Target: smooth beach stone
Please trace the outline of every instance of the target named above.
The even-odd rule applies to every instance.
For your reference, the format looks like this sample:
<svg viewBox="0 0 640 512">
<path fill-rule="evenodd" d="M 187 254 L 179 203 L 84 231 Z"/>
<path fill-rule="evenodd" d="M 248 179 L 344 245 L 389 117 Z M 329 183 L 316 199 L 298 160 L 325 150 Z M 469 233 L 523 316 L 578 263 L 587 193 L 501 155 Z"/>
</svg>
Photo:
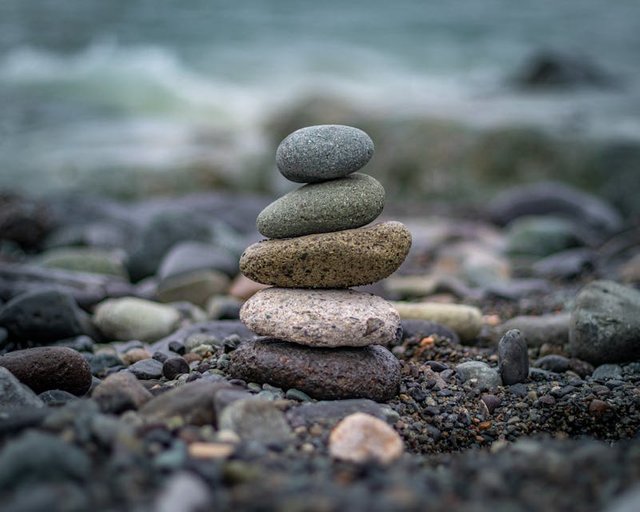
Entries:
<svg viewBox="0 0 640 512">
<path fill-rule="evenodd" d="M 477 337 L 482 327 L 482 315 L 479 309 L 471 306 L 455 304 L 447 304 L 431 302 L 412 303 L 412 302 L 395 301 L 391 303 L 398 312 L 402 320 L 408 319 L 425 320 L 445 326 L 457 333 L 462 341 L 466 341 L 471 340 Z"/>
<path fill-rule="evenodd" d="M 169 306 L 142 299 L 130 297 L 117 299 L 109 299 L 100 303 L 96 308 L 93 319 L 95 324 L 105 337 L 112 340 L 139 340 L 145 342 L 153 342 L 168 335 L 177 327 L 181 317 L 177 310 Z"/>
<path fill-rule="evenodd" d="M 296 388 L 314 398 L 322 400 L 330 400 L 350 398 L 367 398 L 381 402 L 389 400 L 398 395 L 401 379 L 399 362 L 386 348 L 376 345 L 364 347 L 324 348 L 313 348 L 273 339 L 260 339 L 253 342 L 243 344 L 231 354 L 231 363 L 228 371 L 233 377 L 260 383 L 267 383 L 285 389 Z"/>
<path fill-rule="evenodd" d="M 456 372 L 459 378 L 464 382 L 474 379 L 477 381 L 477 387 L 481 389 L 491 389 L 502 385 L 501 377 L 497 370 L 491 367 L 487 363 L 480 361 L 470 361 L 461 363 L 456 366 Z"/>
<path fill-rule="evenodd" d="M 291 181 L 302 183 L 310 183 L 343 177 L 360 169 L 373 157 L 374 145 L 370 137 L 360 129 L 342 125 L 318 125 L 302 128 L 292 133 L 281 142 L 276 152 L 276 164 L 283 176 Z"/>
<path fill-rule="evenodd" d="M 499 371 L 504 385 L 510 385 L 523 382 L 528 378 L 529 370 L 529 363 L 527 345 L 526 339 L 518 329 L 512 329 L 506 333 L 501 339 L 498 345 Z"/>
<path fill-rule="evenodd" d="M 19 381 L 28 386 L 37 394 L 48 390 L 57 389 L 67 391 L 78 396 L 84 395 L 90 388 L 92 380 L 90 366 L 79 352 L 66 347 L 38 347 L 10 352 L 0 357 L 0 366 L 10 371 Z"/>
<path fill-rule="evenodd" d="M 385 191 L 381 184 L 370 176 L 358 172 L 344 178 L 317 183 L 308 184 L 287 194 L 269 205 L 258 215 L 257 222 L 258 231 L 267 238 L 288 238 L 317 233 L 323 233 L 361 227 L 373 221 L 381 214 L 384 207 Z"/>
<path fill-rule="evenodd" d="M 569 345 L 572 355 L 595 365 L 636 361 L 640 361 L 640 292 L 611 281 L 602 280 L 589 283 L 577 295 L 571 316 L 569 334 Z"/>
<path fill-rule="evenodd" d="M 399 434 L 390 426 L 380 419 L 365 413 L 358 412 L 350 415 L 343 419 L 332 431 L 329 437 L 329 454 L 336 459 L 359 463 L 365 463 L 373 461 L 383 464 L 388 464 L 399 458 L 404 451 L 404 444 Z"/>
<path fill-rule="evenodd" d="M 79 308 L 71 294 L 50 288 L 21 294 L 6 303 L 0 310 L 0 325 L 7 329 L 12 338 L 43 344 L 84 334 L 94 334 L 94 329 L 87 314 Z"/>
<path fill-rule="evenodd" d="M 395 271 L 405 259 L 411 245 L 411 234 L 402 223 L 391 221 L 367 227 L 328 233 L 314 234 L 290 239 L 261 241 L 247 248 L 240 259 L 240 270 L 249 279 L 264 284 L 288 288 L 346 288 L 374 283 L 387 277 Z"/>
<path fill-rule="evenodd" d="M 352 290 L 320 290 L 277 288 L 268 288 L 257 293 L 244 304 L 240 313 L 240 318 L 249 329 L 258 334 L 315 347 L 364 346 L 378 344 L 387 344 L 396 340 L 401 335 L 400 317 L 390 303 L 377 296 Z"/>
</svg>

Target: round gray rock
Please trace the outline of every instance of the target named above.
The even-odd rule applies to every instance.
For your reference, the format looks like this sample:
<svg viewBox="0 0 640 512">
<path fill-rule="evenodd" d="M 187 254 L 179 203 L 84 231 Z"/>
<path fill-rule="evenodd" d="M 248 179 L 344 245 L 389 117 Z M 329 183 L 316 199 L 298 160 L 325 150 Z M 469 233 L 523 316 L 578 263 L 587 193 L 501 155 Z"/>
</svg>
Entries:
<svg viewBox="0 0 640 512">
<path fill-rule="evenodd" d="M 358 172 L 344 178 L 317 183 L 308 184 L 287 194 L 269 205 L 257 217 L 257 227 L 260 233 L 268 238 L 288 238 L 317 233 L 323 233 L 361 227 L 375 220 L 381 213 L 384 207 L 385 191 L 381 184 L 370 176 Z"/>
<path fill-rule="evenodd" d="M 248 278 L 263 284 L 289 288 L 346 288 L 374 283 L 387 277 L 395 271 L 405 259 L 411 245 L 411 234 L 403 224 L 392 221 L 377 224 L 373 226 L 328 233 L 314 234 L 290 239 L 261 241 L 247 248 L 240 259 L 240 270 Z"/>
<path fill-rule="evenodd" d="M 640 360 L 640 292 L 611 281 L 595 281 L 585 286 L 577 295 L 571 317 L 569 335 L 569 343 L 572 355 L 595 365 L 636 361 Z"/>
<path fill-rule="evenodd" d="M 352 127 L 341 125 L 319 125 L 302 128 L 292 133 L 283 140 L 276 151 L 276 164 L 283 176 L 291 181 L 303 183 L 310 183 L 343 177 L 362 168 L 372 157 L 374 150 L 374 144 L 370 137 L 362 130 Z"/>
<path fill-rule="evenodd" d="M 19 381 L 28 386 L 35 392 L 39 393 L 53 389 L 58 389 L 66 391 L 78 396 L 83 395 L 89 390 L 92 380 L 90 366 L 79 352 L 66 347 L 36 347 L 28 349 L 10 352 L 0 357 L 0 366 L 9 370 Z"/>
<path fill-rule="evenodd" d="M 477 387 L 481 389 L 491 389 L 496 387 L 502 385 L 501 378 L 497 370 L 491 367 L 487 364 L 481 361 L 469 361 L 461 363 L 456 366 L 456 372 L 459 378 L 464 382 L 474 378 L 477 382 Z"/>
<path fill-rule="evenodd" d="M 273 288 L 268 288 L 257 293 L 246 302 L 240 311 L 240 318 L 250 330 L 258 334 L 314 347 L 364 346 L 378 344 L 387 344 L 397 339 L 401 334 L 400 318 L 396 310 L 385 300 L 377 296 L 352 290 L 320 290 Z"/>
<path fill-rule="evenodd" d="M 389 400 L 398 394 L 401 380 L 400 363 L 387 349 L 376 345 L 367 347 L 347 348 L 312 348 L 273 339 L 262 339 L 244 344 L 232 353 L 229 373 L 235 377 L 261 383 L 268 383 L 285 389 L 296 388 L 317 399 L 367 398 L 381 402 Z"/>
</svg>

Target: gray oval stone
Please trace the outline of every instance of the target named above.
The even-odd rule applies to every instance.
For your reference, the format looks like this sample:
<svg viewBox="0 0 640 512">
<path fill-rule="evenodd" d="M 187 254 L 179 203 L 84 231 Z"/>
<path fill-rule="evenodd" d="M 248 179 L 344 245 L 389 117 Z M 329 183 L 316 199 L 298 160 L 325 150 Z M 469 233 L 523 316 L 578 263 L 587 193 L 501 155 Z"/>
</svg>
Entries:
<svg viewBox="0 0 640 512">
<path fill-rule="evenodd" d="M 385 345 L 395 340 L 401 333 L 400 319 L 396 310 L 385 300 L 377 296 L 352 290 L 321 290 L 274 288 L 268 288 L 257 293 L 244 304 L 240 313 L 240 318 L 250 330 L 260 335 L 268 336 L 309 346 L 318 347 L 363 346 L 378 344 Z"/>
<path fill-rule="evenodd" d="M 312 348 L 273 339 L 261 339 L 241 345 L 231 356 L 230 375 L 250 381 L 270 384 L 286 389 L 294 388 L 300 390 L 317 399 L 368 398 L 382 403 L 396 396 L 399 391 L 401 377 L 399 361 L 385 348 L 377 345 L 353 348 Z"/>
<path fill-rule="evenodd" d="M 589 283 L 577 294 L 571 316 L 569 338 L 569 345 L 572 355 L 595 365 L 606 363 L 616 363 L 640 360 L 640 292 L 611 281 L 600 280 Z"/>
<path fill-rule="evenodd" d="M 372 226 L 335 232 L 308 235 L 289 239 L 261 241 L 248 247 L 240 258 L 240 270 L 248 278 L 263 284 L 289 288 L 346 288 L 374 283 L 387 277 L 395 271 L 404 260 L 411 246 L 411 234 L 402 223 L 391 221 Z"/>
<path fill-rule="evenodd" d="M 267 206 L 257 217 L 257 227 L 260 233 L 268 238 L 285 238 L 301 236 L 314 233 L 323 233 L 361 227 L 375 220 L 382 212 L 384 206 L 385 192 L 381 184 L 374 178 L 365 174 L 355 173 L 347 177 L 318 183 L 311 183 L 289 193 Z"/>
<path fill-rule="evenodd" d="M 370 137 L 363 131 L 353 127 L 341 125 L 319 125 L 302 128 L 292 133 L 283 140 L 276 151 L 276 164 L 283 176 L 291 181 L 303 183 L 310 183 L 343 177 L 362 168 L 372 157 L 374 150 L 374 144 Z"/>
</svg>

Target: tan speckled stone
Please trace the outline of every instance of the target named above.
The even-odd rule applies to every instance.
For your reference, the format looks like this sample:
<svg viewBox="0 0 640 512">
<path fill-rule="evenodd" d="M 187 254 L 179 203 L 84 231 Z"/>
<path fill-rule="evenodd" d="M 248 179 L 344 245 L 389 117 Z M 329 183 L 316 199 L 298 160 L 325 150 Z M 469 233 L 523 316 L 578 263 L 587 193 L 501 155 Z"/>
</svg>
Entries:
<svg viewBox="0 0 640 512">
<path fill-rule="evenodd" d="M 258 334 L 315 347 L 365 346 L 374 344 L 385 345 L 395 340 L 401 333 L 400 317 L 390 303 L 380 297 L 352 290 L 336 289 L 319 290 L 280 288 L 271 288 L 260 291 L 244 304 L 240 312 L 240 318 L 249 329 Z"/>
<path fill-rule="evenodd" d="M 261 241 L 247 248 L 240 259 L 240 269 L 243 274 L 254 281 L 275 286 L 289 288 L 346 288 L 374 283 L 392 274 L 404 260 L 411 246 L 411 234 L 402 223 L 391 221 L 367 227 L 328 233 L 315 234 L 289 239 Z"/>
</svg>

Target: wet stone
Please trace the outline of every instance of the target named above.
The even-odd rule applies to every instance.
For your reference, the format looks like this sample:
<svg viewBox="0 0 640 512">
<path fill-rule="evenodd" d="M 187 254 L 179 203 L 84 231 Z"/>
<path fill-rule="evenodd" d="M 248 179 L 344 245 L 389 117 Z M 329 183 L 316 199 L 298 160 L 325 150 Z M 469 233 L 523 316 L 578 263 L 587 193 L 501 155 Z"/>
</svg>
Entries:
<svg viewBox="0 0 640 512">
<path fill-rule="evenodd" d="M 240 317 L 247 327 L 258 334 L 315 347 L 364 346 L 376 344 L 388 344 L 399 338 L 401 331 L 399 315 L 389 303 L 380 297 L 352 290 L 320 290 L 269 288 L 259 292 L 247 301 L 242 308 Z"/>
<path fill-rule="evenodd" d="M 353 127 L 341 125 L 319 125 L 302 128 L 292 133 L 281 142 L 276 152 L 276 163 L 279 170 L 285 178 L 294 182 L 309 183 L 344 177 L 362 168 L 372 157 L 374 150 L 374 144 L 370 137 L 363 131 Z"/>
<path fill-rule="evenodd" d="M 258 231 L 267 238 L 288 238 L 317 233 L 323 233 L 361 227 L 375 220 L 383 212 L 385 192 L 381 184 L 371 176 L 356 173 L 347 177 L 319 183 L 308 184 L 285 195 L 269 205 L 258 215 L 257 222 Z"/>
<path fill-rule="evenodd" d="M 90 366 L 79 352 L 65 347 L 38 347 L 29 349 L 14 351 L 0 357 L 0 366 L 6 368 L 22 382 L 38 393 L 54 389 L 64 390 L 79 396 L 83 395 L 89 390 L 92 379 Z"/>
<path fill-rule="evenodd" d="M 389 400 L 398 393 L 400 382 L 400 363 L 387 349 L 377 345 L 365 347 L 349 348 L 311 348 L 273 339 L 260 339 L 252 343 L 243 344 L 232 353 L 229 373 L 234 377 L 250 381 L 262 383 L 266 382 L 284 389 L 296 388 L 317 399 L 367 398 L 382 402 Z"/>
<path fill-rule="evenodd" d="M 328 233 L 314 234 L 295 238 L 278 240 L 266 240 L 249 246 L 240 258 L 240 270 L 248 278 L 263 284 L 287 288 L 346 288 L 374 283 L 387 277 L 397 269 L 404 260 L 411 246 L 411 234 L 402 223 L 391 221 L 367 227 Z"/>
</svg>

